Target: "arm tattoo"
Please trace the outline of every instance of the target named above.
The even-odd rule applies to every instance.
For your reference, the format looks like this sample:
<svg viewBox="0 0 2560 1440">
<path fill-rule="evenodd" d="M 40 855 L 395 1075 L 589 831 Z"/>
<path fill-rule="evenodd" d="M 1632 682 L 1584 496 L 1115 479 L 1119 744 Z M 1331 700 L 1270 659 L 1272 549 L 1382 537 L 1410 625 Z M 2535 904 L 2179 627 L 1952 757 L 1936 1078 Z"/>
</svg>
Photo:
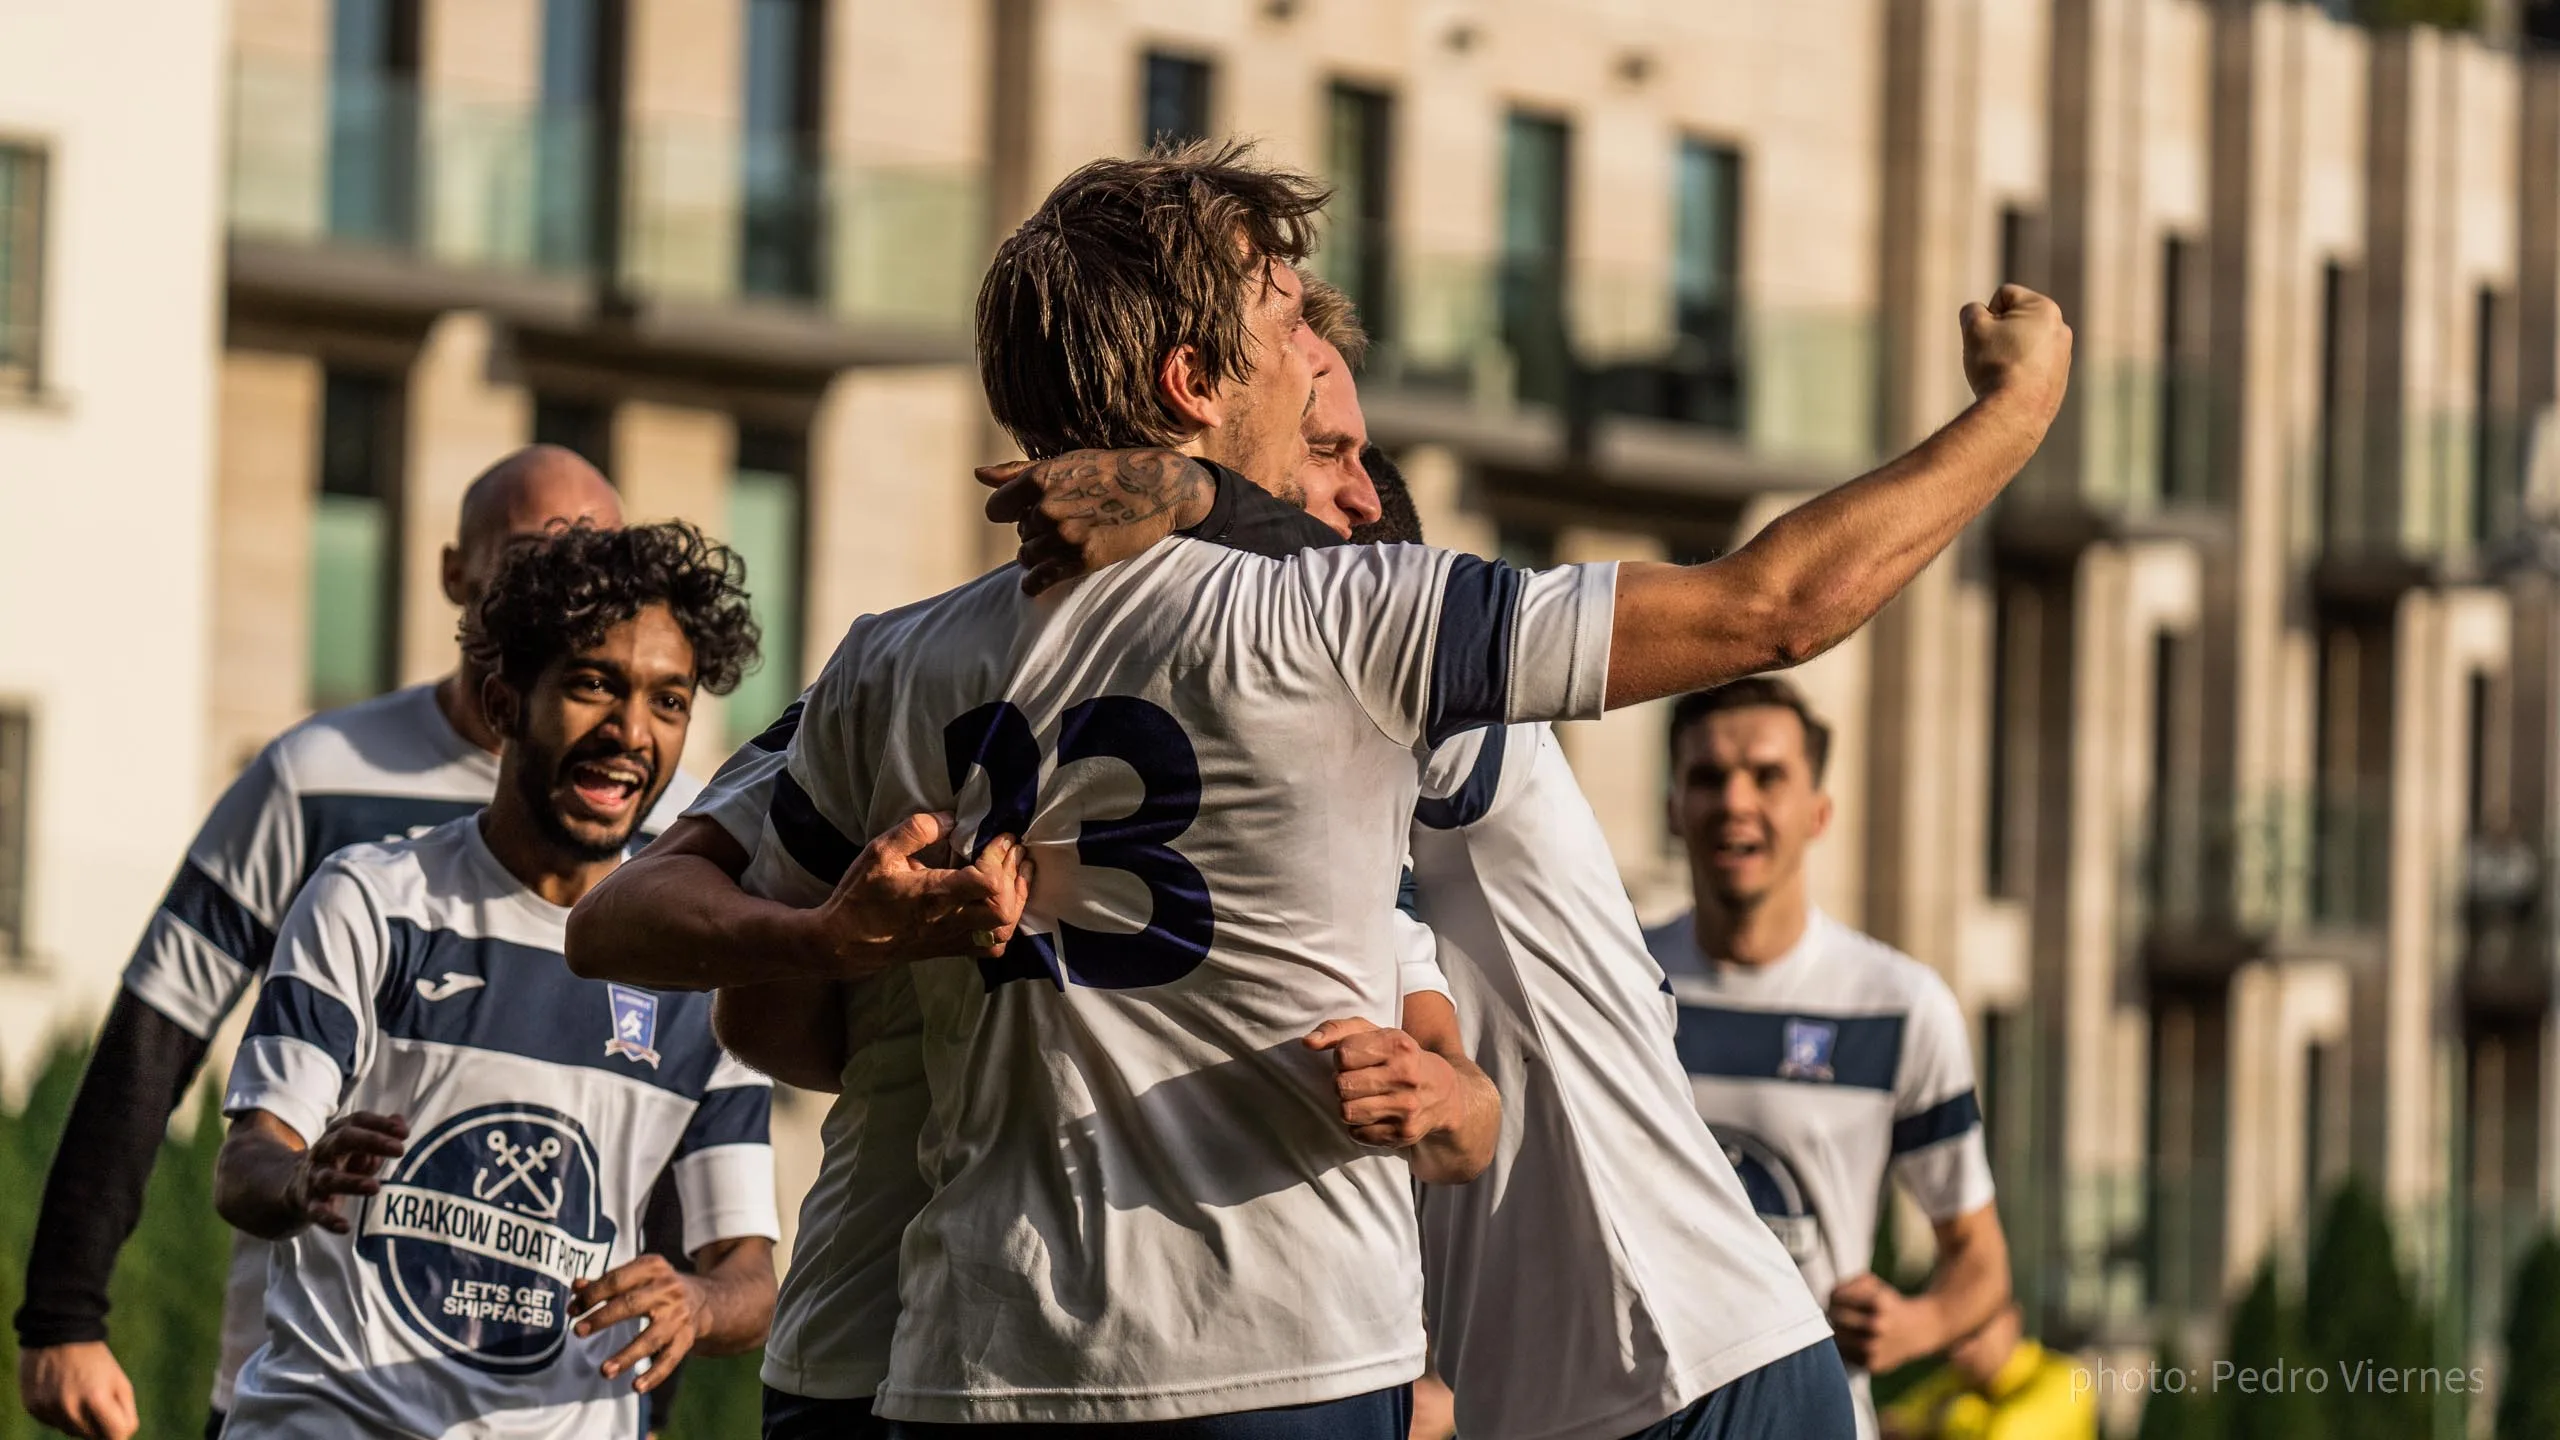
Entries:
<svg viewBox="0 0 2560 1440">
<path fill-rule="evenodd" d="M 1207 469 L 1185 456 L 1162 450 L 1076 452 L 1050 462 L 1043 509 L 1052 520 L 1080 519 L 1099 526 L 1116 527 L 1138 524 L 1205 498 L 1214 487 Z"/>
</svg>

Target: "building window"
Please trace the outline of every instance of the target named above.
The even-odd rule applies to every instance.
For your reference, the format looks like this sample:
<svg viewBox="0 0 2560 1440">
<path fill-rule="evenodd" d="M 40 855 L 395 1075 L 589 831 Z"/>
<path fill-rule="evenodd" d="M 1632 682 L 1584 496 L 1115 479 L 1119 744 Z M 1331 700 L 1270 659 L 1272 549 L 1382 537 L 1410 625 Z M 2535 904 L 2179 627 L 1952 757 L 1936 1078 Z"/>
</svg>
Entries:
<svg viewBox="0 0 2560 1440">
<path fill-rule="evenodd" d="M 2491 545 L 2516 534 L 2522 524 L 2522 475 L 2516 397 L 2518 343 L 2514 328 L 2515 306 L 2497 290 L 2483 286 L 2477 295 L 2474 403 L 2472 536 L 2476 544 Z"/>
<path fill-rule="evenodd" d="M 310 700 L 314 708 L 329 708 L 369 697 L 390 688 L 395 674 L 395 624 L 398 590 L 399 432 L 396 385 L 385 377 L 332 371 L 324 379 L 319 493 L 313 517 L 309 641 Z"/>
<path fill-rule="evenodd" d="M 1322 257 L 1324 275 L 1352 299 L 1373 338 L 1384 338 L 1391 333 L 1392 211 L 1392 99 L 1383 93 L 1338 83 L 1329 92 L 1328 170 L 1334 191 Z"/>
<path fill-rule="evenodd" d="M 600 402 L 537 394 L 534 407 L 533 442 L 559 446 L 579 455 L 611 479 L 610 407 Z"/>
<path fill-rule="evenodd" d="M 2206 349 L 2205 271 L 2203 247 L 2189 238 L 2171 235 L 2163 243 L 2159 397 L 2160 486 L 2162 499 L 2174 503 L 2202 502 L 2210 497 L 2210 433 L 2206 422 L 2209 379 Z"/>
<path fill-rule="evenodd" d="M 607 144 L 614 130 L 620 43 L 616 0 L 543 0 L 539 105 L 534 148 L 535 186 L 533 191 L 536 263 L 545 270 L 577 272 L 597 265 L 604 226 L 599 219 L 611 213 L 606 177 L 599 170 L 598 157 L 611 152 Z"/>
<path fill-rule="evenodd" d="M 822 9 L 818 0 L 748 0 L 744 110 L 742 288 L 749 293 L 799 299 L 815 298 L 819 287 L 819 233 L 825 197 L 821 153 L 824 42 Z"/>
<path fill-rule="evenodd" d="M 1568 223 L 1570 128 L 1559 120 L 1514 111 L 1506 121 L 1499 312 L 1502 339 L 1517 366 L 1517 395 L 1536 403 L 1563 404 L 1570 381 L 1565 304 Z"/>
<path fill-rule="evenodd" d="M 20 959 L 28 955 L 27 912 L 29 837 L 32 825 L 32 719 L 23 709 L 0 709 L 0 964 Z"/>
<path fill-rule="evenodd" d="M 417 0 L 336 0 L 332 10 L 328 161 L 329 234 L 346 241 L 405 247 L 415 234 L 417 183 L 419 12 Z"/>
<path fill-rule="evenodd" d="M 1742 156 L 1732 148 L 1689 138 L 1681 143 L 1678 160 L 1674 270 L 1675 352 L 1670 374 L 1669 417 L 1722 430 L 1738 430 L 1741 424 L 1740 267 Z"/>
<path fill-rule="evenodd" d="M 2040 214 L 2018 206 L 2005 206 L 1999 213 L 1997 273 L 1994 286 L 2013 283 L 2041 291 L 2046 288 L 2044 269 L 2044 239 Z"/>
<path fill-rule="evenodd" d="M 2021 849 L 2034 826 L 2020 823 L 2022 809 L 2031 810 L 2035 802 L 2034 777 L 2041 615 L 2034 587 L 2012 576 L 1995 573 L 1992 584 L 1992 623 L 1983 859 L 1986 895 L 2000 899 L 2024 898 L 2028 867 Z"/>
<path fill-rule="evenodd" d="M 746 584 L 762 636 L 762 663 L 734 690 L 724 713 L 732 746 L 762 731 L 800 692 L 806 444 L 796 434 L 742 429 L 730 499 L 729 542 L 746 562 Z"/>
<path fill-rule="evenodd" d="M 2357 412 L 2351 387 L 2355 379 L 2356 353 L 2354 294 L 2355 272 L 2335 262 L 2325 265 L 2323 274 L 2315 473 L 2321 502 L 2323 537 L 2332 546 L 2357 545 L 2371 538 L 2353 438 Z"/>
<path fill-rule="evenodd" d="M 1144 58 L 1141 127 L 1142 141 L 1147 145 L 1180 144 L 1207 138 L 1211 129 L 1212 68 L 1208 61 L 1151 50 Z"/>
<path fill-rule="evenodd" d="M 0 392 L 34 392 L 40 379 L 46 186 L 46 155 L 41 151 L 25 145 L 0 144 Z"/>
</svg>

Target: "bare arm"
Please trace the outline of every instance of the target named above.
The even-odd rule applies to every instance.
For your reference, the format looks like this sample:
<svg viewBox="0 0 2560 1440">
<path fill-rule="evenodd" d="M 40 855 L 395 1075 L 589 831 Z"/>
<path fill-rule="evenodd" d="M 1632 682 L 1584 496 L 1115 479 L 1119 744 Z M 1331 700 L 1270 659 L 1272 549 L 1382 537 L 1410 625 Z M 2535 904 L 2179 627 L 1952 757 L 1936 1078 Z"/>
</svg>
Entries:
<svg viewBox="0 0 2560 1440">
<path fill-rule="evenodd" d="M 1924 1292 L 1907 1297 L 1872 1272 L 1849 1278 L 1834 1291 L 1828 1309 L 1844 1358 L 1852 1365 L 1881 1373 L 1918 1358 L 1939 1353 L 1985 1325 L 2010 1300 L 2011 1280 L 2005 1233 L 1992 1204 L 1935 1225 L 1939 1256 Z"/>
<path fill-rule="evenodd" d="M 1414 1148 L 1411 1159 L 1417 1176 L 1427 1183 L 1463 1183 L 1477 1177 L 1491 1164 L 1500 1129 L 1501 1101 L 1492 1082 L 1466 1052 L 1454 1007 L 1446 995 L 1427 991 L 1408 994 L 1403 1001 L 1402 1029 L 1427 1051 L 1443 1060 L 1452 1071 L 1453 1088 L 1446 1120 Z"/>
<path fill-rule="evenodd" d="M 839 1093 L 849 1049 L 842 982 L 799 980 L 720 988 L 714 995 L 713 1028 L 722 1046 L 741 1061 L 780 1082 L 812 1092 Z"/>
<path fill-rule="evenodd" d="M 1733 554 L 1696 567 L 1644 564 L 1621 567 L 1605 703 L 1615 708 L 1801 663 L 1837 644 L 1874 616 L 2010 482 L 2039 446 L 2066 391 L 2072 336 L 2054 303 L 2019 286 L 2004 286 L 1989 306 L 1967 305 L 1962 321 L 1967 375 L 1978 397 L 1971 407 L 1912 451 L 1785 514 Z"/>
<path fill-rule="evenodd" d="M 689 1354 L 716 1356 L 739 1353 L 762 1343 L 769 1327 L 776 1295 L 771 1241 L 758 1236 L 718 1240 L 695 1252 L 693 1274 L 680 1273 L 663 1256 L 648 1254 L 572 1287 L 572 1306 L 587 1315 L 575 1327 L 581 1338 L 632 1320 L 646 1320 L 634 1338 L 600 1367 L 607 1380 L 635 1369 L 644 1358 L 649 1365 L 633 1382 L 633 1390 L 644 1394 L 662 1385 Z"/>
<path fill-rule="evenodd" d="M 350 1223 L 338 1209 L 342 1197 L 377 1194 L 380 1168 L 405 1150 L 407 1128 L 404 1118 L 356 1111 L 330 1124 L 316 1143 L 306 1147 L 300 1134 L 268 1111 L 252 1110 L 236 1119 L 218 1155 L 214 1189 L 217 1212 L 237 1229 L 259 1238 L 277 1241 L 313 1223 L 335 1233 L 347 1233 Z"/>
<path fill-rule="evenodd" d="M 748 859 L 719 824 L 699 816 L 682 819 L 638 857 L 620 867 L 579 901 L 569 918 L 566 953 L 571 969 L 581 976 L 683 991 L 780 981 L 860 978 L 925 957 L 1002 953 L 1028 895 L 1029 873 L 1016 840 L 1000 836 L 972 866 L 946 869 L 929 855 L 949 834 L 949 817 L 919 814 L 873 840 L 847 869 L 826 901 L 808 910 L 749 894 L 736 882 Z"/>
</svg>

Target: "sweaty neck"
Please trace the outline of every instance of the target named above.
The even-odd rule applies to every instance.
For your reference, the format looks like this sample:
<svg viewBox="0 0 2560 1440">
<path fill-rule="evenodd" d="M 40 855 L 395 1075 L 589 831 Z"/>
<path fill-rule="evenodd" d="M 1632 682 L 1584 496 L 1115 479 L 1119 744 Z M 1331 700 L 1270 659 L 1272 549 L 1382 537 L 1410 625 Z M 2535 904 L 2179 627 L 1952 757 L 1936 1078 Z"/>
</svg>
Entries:
<svg viewBox="0 0 2560 1440">
<path fill-rule="evenodd" d="M 498 863 L 543 901 L 564 908 L 572 905 L 619 865 L 619 855 L 595 862 L 566 852 L 538 826 L 513 794 L 513 775 L 502 775 L 497 796 L 478 818 L 480 834 Z"/>
<path fill-rule="evenodd" d="M 1693 873 L 1693 892 L 1697 899 L 1694 921 L 1695 938 L 1701 954 L 1712 960 L 1762 967 L 1782 959 L 1798 945 L 1808 929 L 1811 910 L 1808 888 L 1802 874 L 1755 900 L 1728 905 L 1706 883 L 1703 873 Z"/>
<path fill-rule="evenodd" d="M 481 750 L 495 755 L 501 748 L 501 738 L 488 723 L 479 700 L 485 675 L 466 659 L 455 670 L 436 683 L 434 697 L 439 710 L 458 734 Z"/>
</svg>

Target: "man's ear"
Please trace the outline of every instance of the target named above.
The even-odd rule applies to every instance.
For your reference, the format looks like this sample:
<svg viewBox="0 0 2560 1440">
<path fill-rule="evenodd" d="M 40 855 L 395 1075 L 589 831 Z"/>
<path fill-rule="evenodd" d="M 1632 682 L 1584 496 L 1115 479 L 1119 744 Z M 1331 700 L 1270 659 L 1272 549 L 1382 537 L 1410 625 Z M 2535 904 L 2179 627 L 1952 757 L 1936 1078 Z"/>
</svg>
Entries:
<svg viewBox="0 0 2560 1440">
<path fill-rule="evenodd" d="M 1214 429 L 1224 422 L 1226 405 L 1202 365 L 1197 347 L 1182 344 L 1167 352 L 1160 361 L 1156 375 L 1158 398 L 1170 411 L 1195 429 Z"/>
<path fill-rule="evenodd" d="M 521 698 L 513 687 L 499 675 L 493 673 L 484 678 L 480 698 L 485 720 L 499 736 L 513 738 L 521 719 Z"/>
<path fill-rule="evenodd" d="M 464 557 L 459 547 L 449 544 L 442 548 L 440 560 L 441 588 L 448 601 L 457 606 L 467 608 Z"/>
</svg>

